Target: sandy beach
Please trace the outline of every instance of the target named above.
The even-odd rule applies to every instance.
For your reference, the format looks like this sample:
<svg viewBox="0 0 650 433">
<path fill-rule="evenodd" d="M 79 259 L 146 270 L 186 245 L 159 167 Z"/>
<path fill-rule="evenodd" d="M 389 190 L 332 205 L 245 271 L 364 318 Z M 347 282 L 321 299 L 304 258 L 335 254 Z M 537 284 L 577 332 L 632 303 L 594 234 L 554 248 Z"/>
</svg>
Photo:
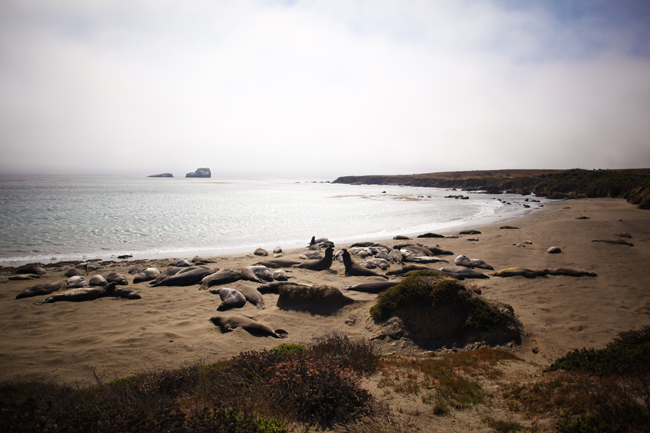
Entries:
<svg viewBox="0 0 650 433">
<path fill-rule="evenodd" d="M 327 332 L 335 331 L 354 337 L 374 338 L 380 329 L 368 315 L 377 295 L 344 290 L 355 302 L 328 316 L 276 307 L 278 295 L 264 294 L 266 309 L 258 309 L 248 302 L 242 309 L 216 313 L 221 302 L 218 296 L 198 289 L 198 285 L 186 287 L 149 287 L 147 282 L 134 284 L 127 270 L 133 263 L 127 260 L 119 263 L 105 262 L 99 271 L 81 274 L 88 279 L 93 275 L 115 270 L 127 276 L 130 287 L 142 296 L 138 301 L 110 297 L 84 302 L 61 302 L 37 305 L 44 297 L 15 299 L 16 295 L 26 288 L 42 282 L 61 281 L 65 284 L 64 267 L 47 266 L 47 272 L 40 280 L 24 281 L 7 280 L 11 273 L 0 274 L 0 380 L 32 380 L 87 384 L 105 382 L 137 373 L 225 359 L 244 351 L 271 348 L 281 343 L 308 343 Z M 497 270 L 517 266 L 539 269 L 566 267 L 595 272 L 597 277 L 546 276 L 533 279 L 519 277 L 472 280 L 480 286 L 484 298 L 510 304 L 523 324 L 526 334 L 521 345 L 510 348 L 524 360 L 546 365 L 573 348 L 604 346 L 619 332 L 650 324 L 650 281 L 646 264 L 650 262 L 650 212 L 638 209 L 621 199 L 585 199 L 550 203 L 529 215 L 505 223 L 479 227 L 480 235 L 461 235 L 456 238 L 412 239 L 428 246 L 438 245 L 455 255 L 440 257 L 452 261 L 459 254 L 484 260 Z M 286 340 L 255 336 L 239 328 L 224 335 L 208 319 L 218 314 L 246 316 L 289 333 Z M 343 264 L 336 260 L 328 272 L 290 268 L 291 281 L 343 288 L 356 283 L 370 281 L 375 277 L 346 277 Z M 231 268 L 250 265 L 262 260 L 251 252 L 244 255 L 216 257 L 210 267 Z M 384 339 L 376 341 L 382 352 L 419 353 L 424 351 L 409 341 Z M 632 246 L 593 242 L 598 239 L 614 239 L 619 232 L 630 232 Z M 164 269 L 173 259 L 147 261 L 146 265 Z M 296 259 L 307 249 L 284 251 L 284 258 Z M 552 246 L 561 247 L 562 254 L 550 254 L 545 251 Z M 250 282 L 238 282 L 227 286 L 236 288 L 240 285 L 257 286 Z M 390 246 L 402 241 L 376 240 Z M 519 229 L 499 229 L 506 224 Z M 327 237 L 327 233 L 313 233 L 318 237 Z M 336 245 L 335 252 L 347 246 Z"/>
</svg>

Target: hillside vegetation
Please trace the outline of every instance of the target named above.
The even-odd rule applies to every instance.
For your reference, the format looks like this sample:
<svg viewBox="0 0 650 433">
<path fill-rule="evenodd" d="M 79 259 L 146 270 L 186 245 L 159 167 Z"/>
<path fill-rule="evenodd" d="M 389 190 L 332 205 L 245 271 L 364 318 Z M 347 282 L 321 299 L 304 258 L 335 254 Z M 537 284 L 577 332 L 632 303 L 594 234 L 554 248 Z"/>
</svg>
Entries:
<svg viewBox="0 0 650 433">
<path fill-rule="evenodd" d="M 642 209 L 650 209 L 650 169 L 604 170 L 592 170 L 573 169 L 569 170 L 501 170 L 434 173 L 406 175 L 381 175 L 345 176 L 337 178 L 333 183 L 384 185 L 396 185 L 461 189 L 467 191 L 483 191 L 494 194 L 502 193 L 531 194 L 554 199 L 571 198 L 591 198 L 600 197 L 623 198 Z"/>
</svg>

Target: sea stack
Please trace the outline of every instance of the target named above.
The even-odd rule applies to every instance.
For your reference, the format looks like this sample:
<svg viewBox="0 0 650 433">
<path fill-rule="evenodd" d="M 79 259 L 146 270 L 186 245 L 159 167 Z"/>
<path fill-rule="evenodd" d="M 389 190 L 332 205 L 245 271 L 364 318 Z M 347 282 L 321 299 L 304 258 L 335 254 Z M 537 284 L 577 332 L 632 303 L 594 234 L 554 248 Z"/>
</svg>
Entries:
<svg viewBox="0 0 650 433">
<path fill-rule="evenodd" d="M 195 172 L 191 172 L 186 174 L 186 178 L 211 178 L 211 172 L 209 168 L 198 168 Z"/>
<path fill-rule="evenodd" d="M 159 174 L 150 175 L 147 177 L 156 177 L 169 178 L 173 178 L 173 177 L 172 173 L 163 173 Z"/>
</svg>

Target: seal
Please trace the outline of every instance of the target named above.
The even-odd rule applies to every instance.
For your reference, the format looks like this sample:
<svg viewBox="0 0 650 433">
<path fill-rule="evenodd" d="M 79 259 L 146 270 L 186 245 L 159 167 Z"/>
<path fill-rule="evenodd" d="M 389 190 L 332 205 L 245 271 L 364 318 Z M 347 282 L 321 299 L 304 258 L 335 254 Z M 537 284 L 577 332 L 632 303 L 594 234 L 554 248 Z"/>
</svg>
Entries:
<svg viewBox="0 0 650 433">
<path fill-rule="evenodd" d="M 254 305 L 259 309 L 264 309 L 265 305 L 264 300 L 262 295 L 256 288 L 248 286 L 244 284 L 240 284 L 235 288 L 244 295 L 247 301 Z"/>
<path fill-rule="evenodd" d="M 412 271 L 423 270 L 428 270 L 435 271 L 435 269 L 429 267 L 423 264 L 411 263 L 400 267 L 402 268 L 392 270 L 387 272 L 386 275 L 402 275 Z"/>
<path fill-rule="evenodd" d="M 262 294 L 266 294 L 270 293 L 275 294 L 279 294 L 279 288 L 283 286 L 295 286 L 308 287 L 312 287 L 312 285 L 303 283 L 291 282 L 276 281 L 258 286 L 257 290 Z"/>
<path fill-rule="evenodd" d="M 188 286 L 198 284 L 205 277 L 215 272 L 211 269 L 206 267 L 199 267 L 183 272 L 179 272 L 175 275 L 169 276 L 158 282 L 154 282 L 149 284 L 150 287 L 167 286 Z"/>
<path fill-rule="evenodd" d="M 247 267 L 243 267 L 241 268 L 235 268 L 241 273 L 241 277 L 240 279 L 254 282 L 262 284 L 265 282 L 257 276 L 254 271 Z"/>
<path fill-rule="evenodd" d="M 238 268 L 233 269 L 222 269 L 203 278 L 201 282 L 200 290 L 205 290 L 212 286 L 232 283 L 238 281 L 242 279 L 242 271 Z M 249 270 L 251 273 L 253 272 Z"/>
<path fill-rule="evenodd" d="M 578 277 L 585 276 L 590 276 L 594 277 L 598 275 L 593 272 L 569 268 L 557 268 L 553 269 L 546 269 L 545 272 L 549 275 L 561 275 Z"/>
<path fill-rule="evenodd" d="M 181 259 L 171 263 L 170 267 L 171 266 L 176 267 L 191 267 L 192 265 L 192 263 L 186 259 Z"/>
<path fill-rule="evenodd" d="M 453 277 L 461 279 L 468 278 L 485 278 L 483 279 L 489 278 L 489 276 L 469 268 L 462 266 L 447 266 L 439 269 L 439 270 L 448 274 Z"/>
<path fill-rule="evenodd" d="M 88 282 L 89 285 L 94 287 L 98 286 L 102 287 L 109 283 L 108 282 L 104 276 L 100 275 L 94 275 Z"/>
<path fill-rule="evenodd" d="M 76 276 L 80 276 L 81 274 L 81 272 L 77 269 L 73 267 L 72 267 L 68 269 L 67 269 L 64 275 L 69 278 L 70 277 Z"/>
<path fill-rule="evenodd" d="M 49 294 L 60 289 L 63 284 L 59 281 L 53 281 L 55 282 L 44 283 L 33 286 L 26 289 L 17 295 L 16 298 L 17 299 Z"/>
<path fill-rule="evenodd" d="M 128 274 L 137 274 L 141 272 L 145 269 L 143 265 L 139 264 L 135 264 L 128 269 Z"/>
<path fill-rule="evenodd" d="M 493 276 L 506 277 L 519 276 L 523 276 L 527 278 L 534 278 L 538 276 L 546 276 L 547 272 L 544 270 L 533 270 L 528 268 L 518 267 L 513 267 L 500 270 L 492 274 Z"/>
<path fill-rule="evenodd" d="M 22 267 L 16 270 L 17 275 L 18 274 L 32 274 L 42 276 L 46 274 L 46 270 L 42 267 L 33 265 L 35 266 L 30 266 Z"/>
<path fill-rule="evenodd" d="M 196 269 L 196 267 L 189 268 L 179 267 L 169 267 L 165 269 L 160 273 L 160 274 L 150 285 L 161 281 L 170 276 L 176 275 L 177 274 L 182 271 L 188 271 L 186 270 Z"/>
<path fill-rule="evenodd" d="M 151 267 L 144 269 L 135 276 L 133 280 L 133 284 L 149 281 L 156 279 L 160 275 L 160 271 L 156 268 Z"/>
<path fill-rule="evenodd" d="M 250 318 L 235 316 L 216 316 L 209 319 L 214 325 L 219 326 L 222 333 L 231 332 L 234 328 L 241 327 L 251 334 L 258 336 L 271 336 L 275 338 L 286 338 L 288 333 L 282 329 L 273 330 L 267 326 Z"/>
<path fill-rule="evenodd" d="M 349 253 L 346 249 L 343 249 L 342 257 L 345 269 L 345 274 L 352 276 L 375 276 L 384 278 L 388 280 L 388 277 L 384 275 L 378 274 L 357 264 L 353 262 Z"/>
<path fill-rule="evenodd" d="M 281 269 L 280 269 L 273 271 L 272 276 L 273 280 L 280 281 L 288 281 L 288 277 L 289 278 L 285 271 Z"/>
<path fill-rule="evenodd" d="M 277 258 L 255 263 L 254 265 L 260 265 L 265 266 L 269 268 L 276 268 L 291 267 L 299 264 L 303 262 L 287 259 Z"/>
<path fill-rule="evenodd" d="M 88 284 L 86 280 L 81 276 L 74 276 L 69 278 L 66 282 L 66 286 L 69 288 L 79 288 L 88 287 Z"/>
<path fill-rule="evenodd" d="M 246 299 L 243 294 L 239 291 L 231 288 L 222 287 L 217 289 L 210 289 L 210 293 L 217 294 L 220 296 L 222 302 L 217 309 L 219 311 L 224 311 L 233 308 L 239 308 L 243 307 L 246 303 Z"/>
<path fill-rule="evenodd" d="M 307 269 L 315 271 L 319 271 L 326 270 L 330 269 L 333 261 L 333 247 L 327 247 L 325 251 L 325 255 L 322 259 L 313 261 L 306 261 L 301 263 L 297 266 L 298 268 Z"/>
<path fill-rule="evenodd" d="M 256 266 L 252 265 L 254 266 L 247 266 L 247 268 L 254 272 L 257 277 L 263 280 L 268 282 L 273 281 L 274 277 L 270 270 L 265 266 L 260 265 Z"/>
<path fill-rule="evenodd" d="M 125 276 L 117 272 L 109 272 L 105 274 L 104 273 L 104 277 L 110 284 L 110 282 L 114 282 L 119 285 L 128 285 L 128 281 L 126 280 Z"/>
<path fill-rule="evenodd" d="M 59 302 L 59 301 L 78 302 L 97 299 L 103 297 L 110 296 L 117 284 L 113 282 L 106 285 L 107 286 L 102 287 L 82 288 L 72 289 L 56 294 L 45 299 L 40 304 Z"/>
<path fill-rule="evenodd" d="M 370 282 L 362 283 L 346 287 L 345 289 L 348 290 L 363 292 L 376 294 L 384 291 L 399 284 L 401 281 L 390 280 L 392 281 Z"/>
</svg>

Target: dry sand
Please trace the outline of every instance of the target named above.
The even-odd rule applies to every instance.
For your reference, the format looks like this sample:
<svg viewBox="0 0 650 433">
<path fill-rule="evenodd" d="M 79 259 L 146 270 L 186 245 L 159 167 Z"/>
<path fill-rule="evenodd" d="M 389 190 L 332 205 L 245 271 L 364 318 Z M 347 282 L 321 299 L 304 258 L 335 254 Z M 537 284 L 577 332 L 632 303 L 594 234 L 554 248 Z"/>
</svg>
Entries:
<svg viewBox="0 0 650 433">
<path fill-rule="evenodd" d="M 43 297 L 14 299 L 22 290 L 37 283 L 57 280 L 65 282 L 64 270 L 51 270 L 37 281 L 6 281 L 7 275 L 0 276 L 0 348 L 0 380 L 36 380 L 86 384 L 96 383 L 95 376 L 104 382 L 145 371 L 175 368 L 190 363 L 207 363 L 230 357 L 244 351 L 271 348 L 281 343 L 311 344 L 313 338 L 330 331 L 371 338 L 380 330 L 369 317 L 368 311 L 377 295 L 346 291 L 356 302 L 329 316 L 276 308 L 277 295 L 264 295 L 267 308 L 260 311 L 250 303 L 238 310 L 217 313 L 219 296 L 198 289 L 198 285 L 186 287 L 149 287 L 146 282 L 128 286 L 143 296 L 140 300 L 105 298 L 80 303 L 64 302 L 36 305 Z M 455 239 L 417 239 L 428 246 L 438 245 L 454 252 L 454 256 L 442 256 L 451 261 L 458 253 L 481 259 L 498 269 L 519 266 L 541 269 L 559 267 L 577 268 L 598 273 L 597 277 L 552 276 L 530 279 L 519 277 L 475 280 L 482 288 L 484 297 L 512 305 L 527 333 L 521 345 L 511 348 L 524 359 L 544 366 L 573 348 L 604 346 L 619 332 L 650 324 L 650 211 L 637 209 L 621 199 L 589 199 L 551 203 L 529 215 L 506 223 L 480 227 L 481 235 L 463 235 Z M 223 335 L 208 319 L 217 314 L 245 315 L 289 333 L 285 340 L 253 336 L 241 328 Z M 345 277 L 343 264 L 335 261 L 330 271 L 291 269 L 292 281 L 341 287 L 374 279 L 367 277 Z M 212 267 L 227 268 L 250 265 L 261 259 L 251 254 L 218 258 Z M 379 341 L 382 352 L 422 353 L 421 349 L 406 341 Z M 591 242 L 595 239 L 615 238 L 617 232 L 630 232 L 634 247 Z M 116 270 L 125 274 L 132 263 L 125 261 L 84 276 Z M 162 270 L 172 260 L 152 260 L 147 263 Z M 294 250 L 284 253 L 285 258 L 297 258 L 304 250 Z M 546 248 L 559 245 L 562 254 L 547 254 Z M 498 227 L 508 224 L 520 229 L 506 230 Z M 401 241 L 385 240 L 380 242 L 391 246 Z M 524 241 L 533 242 L 523 247 L 513 246 Z M 590 219 L 575 219 L 583 214 Z"/>
</svg>

